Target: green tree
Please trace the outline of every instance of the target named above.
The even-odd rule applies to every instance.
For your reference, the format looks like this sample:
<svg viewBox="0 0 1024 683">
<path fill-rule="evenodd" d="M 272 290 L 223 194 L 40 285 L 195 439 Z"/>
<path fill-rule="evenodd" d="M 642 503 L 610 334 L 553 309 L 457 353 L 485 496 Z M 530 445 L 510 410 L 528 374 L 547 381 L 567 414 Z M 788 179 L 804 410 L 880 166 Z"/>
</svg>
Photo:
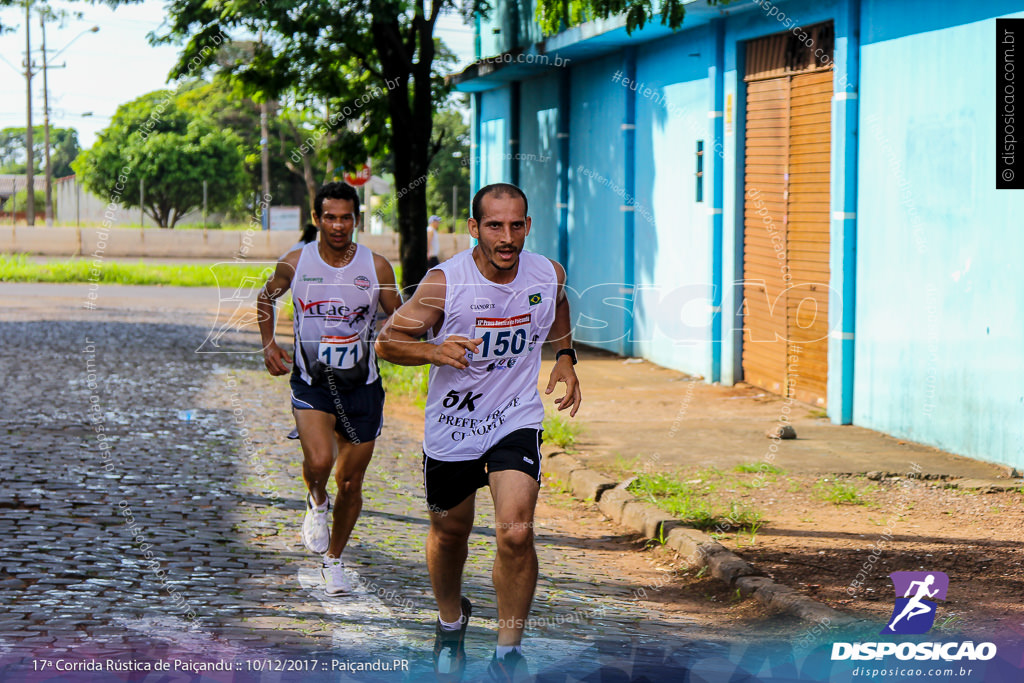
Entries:
<svg viewBox="0 0 1024 683">
<path fill-rule="evenodd" d="M 183 91 L 178 97 L 179 105 L 191 111 L 194 115 L 212 120 L 221 128 L 232 131 L 240 138 L 243 151 L 247 193 L 240 194 L 235 205 L 231 207 L 231 212 L 242 214 L 250 210 L 249 200 L 252 194 L 260 192 L 262 180 L 261 169 L 261 148 L 260 105 L 243 93 L 239 85 L 217 75 L 211 82 L 199 81 Z M 284 113 L 276 102 L 269 105 L 269 125 L 270 193 L 275 204 L 300 205 L 303 209 L 303 220 L 308 221 L 313 195 L 308 195 L 308 189 L 301 176 L 293 173 L 288 167 L 287 147 L 279 142 L 287 128 L 281 119 Z"/>
<path fill-rule="evenodd" d="M 71 165 L 81 151 L 76 130 L 72 128 L 51 128 L 51 173 L 53 178 L 59 178 L 72 175 L 74 172 Z"/>
<path fill-rule="evenodd" d="M 457 208 L 458 214 L 456 218 L 459 224 L 469 215 L 470 189 L 469 163 L 470 159 L 470 132 L 468 124 L 463 120 L 462 112 L 452 104 L 449 108 L 438 111 L 435 115 L 435 128 L 439 131 L 444 142 L 433 160 L 427 187 L 428 213 L 440 215 L 445 218 L 442 229 L 449 229 L 453 212 L 452 201 L 452 189 L 456 188 Z"/>
<path fill-rule="evenodd" d="M 427 178 L 431 161 L 445 141 L 433 133 L 433 108 L 445 99 L 448 89 L 438 65 L 439 42 L 432 36 L 439 14 L 457 10 L 454 0 L 308 0 L 298 10 L 291 0 L 234 0 L 228 12 L 222 5 L 204 0 L 171 0 L 167 6 L 169 30 L 157 40 L 165 42 L 186 41 L 176 70 L 182 72 L 213 43 L 214 36 L 262 34 L 263 41 L 255 45 L 251 60 L 240 60 L 225 69 L 247 88 L 247 93 L 258 101 L 272 101 L 293 93 L 296 109 L 308 116 L 305 131 L 314 144 L 294 146 L 288 154 L 297 168 L 305 155 L 316 151 L 316 143 L 334 130 L 348 133 L 331 142 L 330 161 L 337 165 L 352 166 L 391 151 L 396 189 L 404 286 L 415 285 L 425 273 L 426 256 Z M 471 13 L 485 8 L 481 0 L 467 0 L 460 10 Z M 322 122 L 310 131 L 309 124 L 315 116 Z M 319 105 L 328 107 L 320 117 Z"/>
<path fill-rule="evenodd" d="M 209 205 L 214 209 L 230 206 L 246 186 L 240 138 L 232 132 L 221 128 L 212 120 L 179 105 L 179 98 L 169 91 L 155 91 L 120 106 L 106 129 L 100 132 L 93 147 L 79 156 L 72 165 L 86 188 L 104 198 L 118 192 L 120 202 L 129 207 L 140 207 L 139 182 L 144 184 L 144 210 L 161 227 L 172 228 L 182 215 L 202 206 L 203 181 L 207 181 Z"/>
<path fill-rule="evenodd" d="M 14 212 L 18 211 L 25 212 L 27 204 L 27 192 L 24 188 L 17 191 L 13 196 L 9 197 L 3 205 L 3 210 L 7 212 Z M 36 205 L 40 207 L 45 206 L 45 193 L 37 189 L 34 193 Z"/>
<path fill-rule="evenodd" d="M 74 128 L 59 128 L 50 126 L 51 142 L 51 166 L 53 177 L 57 178 L 69 175 L 73 172 L 70 165 L 80 151 L 77 132 Z M 25 140 L 27 127 L 10 127 L 0 130 L 0 173 L 22 174 L 26 171 Z M 44 126 L 33 126 L 33 142 L 34 170 L 38 173 L 44 173 L 45 147 Z"/>
<path fill-rule="evenodd" d="M 660 15 L 662 25 L 667 25 L 674 31 L 682 26 L 685 14 L 685 5 L 693 0 L 600 0 L 536 0 L 535 18 L 545 34 L 550 35 L 570 27 L 595 19 L 606 19 L 613 16 L 625 14 L 627 34 L 643 28 L 650 19 Z M 704 0 L 710 5 L 726 5 L 736 0 Z"/>
</svg>

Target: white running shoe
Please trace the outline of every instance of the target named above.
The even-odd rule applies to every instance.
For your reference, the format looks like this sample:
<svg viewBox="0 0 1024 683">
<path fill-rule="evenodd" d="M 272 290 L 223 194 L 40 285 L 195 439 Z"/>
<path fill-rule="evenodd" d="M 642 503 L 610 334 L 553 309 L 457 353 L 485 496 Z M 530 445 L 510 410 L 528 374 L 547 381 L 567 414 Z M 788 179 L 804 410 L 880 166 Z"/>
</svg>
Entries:
<svg viewBox="0 0 1024 683">
<path fill-rule="evenodd" d="M 325 593 L 329 596 L 336 596 L 346 594 L 352 592 L 352 585 L 345 571 L 344 565 L 341 559 L 335 558 L 329 555 L 325 555 L 323 559 L 322 574 L 325 581 Z"/>
<path fill-rule="evenodd" d="M 311 552 L 322 554 L 326 552 L 330 543 L 330 526 L 328 518 L 330 511 L 329 498 L 320 506 L 314 506 L 311 495 L 307 493 L 307 508 L 302 527 L 302 536 L 304 544 Z"/>
</svg>

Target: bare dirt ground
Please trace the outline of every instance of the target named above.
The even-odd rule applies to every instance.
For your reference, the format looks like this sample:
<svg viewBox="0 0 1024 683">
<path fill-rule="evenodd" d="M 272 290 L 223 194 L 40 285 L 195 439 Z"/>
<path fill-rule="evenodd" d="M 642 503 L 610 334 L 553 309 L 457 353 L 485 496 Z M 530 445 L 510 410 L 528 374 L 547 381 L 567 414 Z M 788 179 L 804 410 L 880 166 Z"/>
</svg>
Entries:
<svg viewBox="0 0 1024 683">
<path fill-rule="evenodd" d="M 845 612 L 880 623 L 890 617 L 894 597 L 890 571 L 943 571 L 951 577 L 948 597 L 940 606 L 935 628 L 948 633 L 1024 633 L 1024 492 L 1007 468 L 962 457 L 858 427 L 832 425 L 818 408 L 774 396 L 751 386 L 718 387 L 664 368 L 593 352 L 577 366 L 584 389 L 584 408 L 577 417 L 582 429 L 573 454 L 589 466 L 621 482 L 640 473 L 662 473 L 683 482 L 721 508 L 735 506 L 761 514 L 762 522 L 757 530 L 727 531 L 719 539 L 772 578 Z M 786 413 L 798 434 L 797 440 L 773 443 L 764 434 Z M 949 487 L 966 477 L 1017 487 L 999 492 Z"/>
</svg>

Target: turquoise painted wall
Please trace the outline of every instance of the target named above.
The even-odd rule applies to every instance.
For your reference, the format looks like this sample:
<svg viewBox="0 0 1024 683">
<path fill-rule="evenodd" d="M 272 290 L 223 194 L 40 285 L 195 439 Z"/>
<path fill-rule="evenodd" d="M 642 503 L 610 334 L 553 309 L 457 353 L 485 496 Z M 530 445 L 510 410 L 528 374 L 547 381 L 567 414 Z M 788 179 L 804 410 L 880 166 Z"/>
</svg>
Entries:
<svg viewBox="0 0 1024 683">
<path fill-rule="evenodd" d="M 532 222 L 531 233 L 527 240 L 527 248 L 558 260 L 558 168 L 560 161 L 558 151 L 557 128 L 558 123 L 559 73 L 552 73 L 546 76 L 522 82 L 520 92 L 519 183 L 529 199 Z"/>
<path fill-rule="evenodd" d="M 634 353 L 670 368 L 705 376 L 709 373 L 709 350 L 711 290 L 710 255 L 710 226 L 707 209 L 712 203 L 711 148 L 708 113 L 710 105 L 707 59 L 710 48 L 708 28 L 703 27 L 640 47 L 637 54 L 636 97 L 636 241 L 635 266 L 637 289 L 635 309 Z M 706 155 L 703 203 L 696 200 L 696 140 L 704 140 Z"/>
<path fill-rule="evenodd" d="M 621 125 L 625 119 L 625 89 L 611 80 L 615 72 L 624 68 L 621 57 L 612 56 L 573 66 L 570 123 L 569 283 L 572 288 L 572 305 L 576 338 L 584 343 L 618 353 L 624 350 L 626 312 L 623 308 L 622 293 L 624 262 L 623 212 L 625 179 L 625 165 Z"/>
<path fill-rule="evenodd" d="M 1024 467 L 1024 287 L 1017 272 L 1024 249 L 1024 193 L 994 190 L 994 17 L 1024 15 L 1019 0 L 936 6 L 924 0 L 862 0 L 858 133 L 855 338 L 853 423 L 977 458 Z M 710 88 L 706 78 L 711 56 L 705 29 L 696 28 L 658 41 L 637 40 L 637 79 L 656 90 L 657 97 L 637 95 L 635 266 L 639 289 L 634 317 L 636 352 L 666 366 L 705 374 L 708 330 L 693 333 L 693 348 L 657 335 L 665 314 L 643 287 L 708 282 L 708 222 L 693 199 L 693 146 L 700 129 L 706 130 Z M 582 341 L 619 353 L 623 349 L 623 221 L 625 89 L 611 77 L 625 66 L 622 51 L 590 61 L 573 61 L 570 133 L 569 266 L 577 334 Z M 743 119 L 742 42 L 785 30 L 785 26 L 758 9 L 727 18 L 725 35 L 726 95 L 723 223 L 725 284 L 742 280 Z M 523 83 L 522 152 L 528 154 L 555 125 L 543 118 L 556 104 L 554 80 L 536 79 Z M 735 328 L 742 297 L 734 285 L 724 293 L 722 382 L 739 380 L 741 346 Z M 483 95 L 484 147 L 507 156 L 507 124 L 492 123 L 507 116 L 508 90 Z M 847 3 L 800 0 L 776 3 L 800 25 L 837 18 Z M 533 215 L 554 204 L 555 171 L 523 167 L 521 181 L 531 194 Z M 532 247 L 555 255 L 555 211 L 551 211 L 551 229 L 538 225 Z M 508 172 L 504 158 L 499 166 L 490 165 L 490 177 Z"/>
<path fill-rule="evenodd" d="M 496 182 L 508 182 L 510 178 L 509 129 L 509 117 L 510 95 L 508 87 L 487 91 L 481 94 L 481 127 L 479 144 L 481 157 L 479 187 Z"/>
<path fill-rule="evenodd" d="M 1024 467 L 1024 292 L 1019 267 L 1024 250 L 1024 192 L 994 190 L 995 16 L 1021 16 L 1020 3 L 994 2 L 945 7 L 938 13 L 925 1 L 892 3 L 875 0 L 863 4 L 858 223 L 858 284 L 856 316 L 854 419 L 857 424 L 982 459 Z"/>
</svg>

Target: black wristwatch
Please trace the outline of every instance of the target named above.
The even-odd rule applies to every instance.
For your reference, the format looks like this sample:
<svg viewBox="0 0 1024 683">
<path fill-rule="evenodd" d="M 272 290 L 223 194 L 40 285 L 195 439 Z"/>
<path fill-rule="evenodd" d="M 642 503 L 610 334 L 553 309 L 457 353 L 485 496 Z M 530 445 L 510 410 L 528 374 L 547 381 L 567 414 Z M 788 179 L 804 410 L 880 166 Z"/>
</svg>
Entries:
<svg viewBox="0 0 1024 683">
<path fill-rule="evenodd" d="M 571 359 L 573 365 L 576 365 L 578 361 L 577 354 L 573 348 L 565 348 L 567 349 L 562 349 L 557 352 L 555 358 L 556 362 L 564 355 L 568 355 Z"/>
</svg>

